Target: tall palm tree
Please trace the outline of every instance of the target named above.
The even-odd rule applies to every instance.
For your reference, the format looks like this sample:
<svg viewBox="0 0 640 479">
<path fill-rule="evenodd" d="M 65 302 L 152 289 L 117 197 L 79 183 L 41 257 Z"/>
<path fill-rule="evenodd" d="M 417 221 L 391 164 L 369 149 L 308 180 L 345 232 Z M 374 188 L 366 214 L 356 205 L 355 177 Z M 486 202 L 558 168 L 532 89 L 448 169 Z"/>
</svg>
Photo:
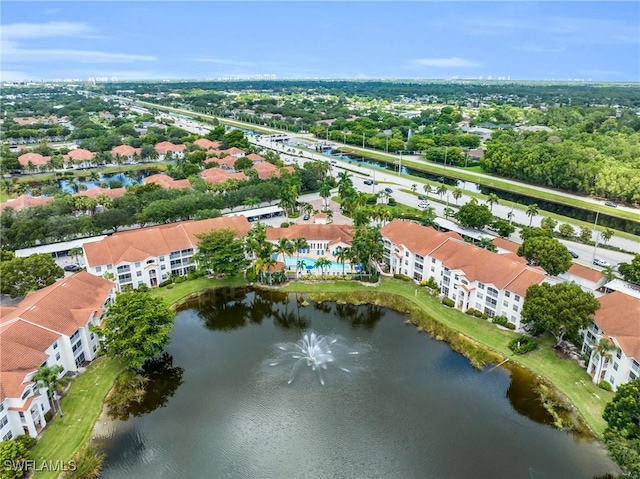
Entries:
<svg viewBox="0 0 640 479">
<path fill-rule="evenodd" d="M 458 188 L 455 188 L 452 194 L 456 202 L 456 206 L 458 204 L 458 200 L 463 196 L 463 192 L 462 189 Z"/>
<path fill-rule="evenodd" d="M 276 251 L 278 254 L 282 254 L 283 262 L 286 266 L 286 259 L 285 255 L 291 256 L 294 251 L 294 245 L 289 239 L 285 238 L 280 238 L 276 247 Z"/>
<path fill-rule="evenodd" d="M 298 271 L 304 271 L 306 267 L 306 262 L 303 260 L 298 260 L 296 264 L 296 272 L 298 277 Z"/>
<path fill-rule="evenodd" d="M 73 256 L 75 258 L 76 264 L 79 264 L 78 257 L 79 256 L 83 256 L 83 252 L 82 248 L 78 247 L 75 247 L 69 250 L 69 255 Z"/>
<path fill-rule="evenodd" d="M 321 272 L 321 275 L 324 275 L 324 272 L 325 268 L 329 268 L 330 267 L 332 262 L 326 258 L 325 257 L 321 257 L 316 260 L 316 268 L 319 268 Z"/>
<path fill-rule="evenodd" d="M 328 198 L 330 197 L 331 193 L 331 184 L 327 178 L 325 178 L 322 183 L 319 189 L 319 194 L 323 199 L 323 209 L 325 212 L 328 208 Z"/>
<path fill-rule="evenodd" d="M 417 190 L 417 183 L 416 185 L 415 183 L 411 185 L 411 191 L 415 193 Z"/>
<path fill-rule="evenodd" d="M 486 202 L 490 207 L 490 211 L 492 211 L 492 208 L 494 204 L 498 204 L 499 202 L 499 198 L 496 194 L 492 193 L 490 193 L 487 198 Z"/>
<path fill-rule="evenodd" d="M 423 186 L 423 188 L 428 200 L 428 196 L 431 191 L 431 186 L 427 183 L 426 182 Z"/>
<path fill-rule="evenodd" d="M 613 237 L 614 233 L 614 231 L 608 228 L 607 228 L 601 233 L 601 237 L 604 244 L 605 244 Z"/>
<path fill-rule="evenodd" d="M 529 205 L 526 211 L 526 215 L 529 216 L 530 220 L 529 227 L 531 227 L 533 218 L 539 213 L 538 205 L 534 203 L 534 204 Z"/>
<path fill-rule="evenodd" d="M 338 262 L 342 264 L 342 273 L 344 277 L 345 271 L 345 262 L 349 259 L 351 252 L 350 248 L 348 247 L 341 247 L 341 246 L 337 248 L 336 253 L 336 258 Z"/>
<path fill-rule="evenodd" d="M 58 412 L 62 417 L 63 415 L 57 396 L 56 392 L 66 381 L 64 378 L 60 377 L 60 373 L 65 369 L 60 365 L 56 365 L 52 366 L 42 366 L 31 379 L 40 387 L 47 388 L 47 394 L 54 407 L 54 412 Z"/>
<path fill-rule="evenodd" d="M 440 197 L 441 201 L 443 196 L 443 195 L 447 193 L 447 189 L 445 185 L 443 184 L 442 184 L 437 188 L 436 192 Z"/>
<path fill-rule="evenodd" d="M 607 282 L 609 282 L 613 281 L 616 277 L 614 266 L 610 265 L 607 265 L 602 271 L 603 275 L 604 275 Z"/>
<path fill-rule="evenodd" d="M 596 342 L 591 343 L 592 354 L 598 354 L 599 357 L 597 366 L 593 377 L 593 381 L 596 385 L 600 382 L 600 378 L 605 361 L 612 357 L 612 353 L 617 351 L 619 349 L 606 338 L 602 337 Z"/>
</svg>

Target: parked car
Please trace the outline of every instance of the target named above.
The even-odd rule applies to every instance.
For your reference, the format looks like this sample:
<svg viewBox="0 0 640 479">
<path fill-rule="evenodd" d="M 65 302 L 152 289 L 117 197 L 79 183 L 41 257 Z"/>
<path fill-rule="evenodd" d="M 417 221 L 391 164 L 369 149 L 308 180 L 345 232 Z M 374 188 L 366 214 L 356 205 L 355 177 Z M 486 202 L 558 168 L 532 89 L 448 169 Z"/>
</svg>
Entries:
<svg viewBox="0 0 640 479">
<path fill-rule="evenodd" d="M 78 271 L 82 269 L 79 265 L 73 264 L 69 265 L 64 266 L 64 271 L 70 272 L 74 272 Z"/>
<path fill-rule="evenodd" d="M 598 258 L 596 258 L 593 260 L 593 264 L 597 266 L 605 268 L 611 265 L 606 261 Z"/>
<path fill-rule="evenodd" d="M 336 165 L 337 163 L 337 161 L 336 160 L 332 160 L 329 162 L 333 165 Z"/>
<path fill-rule="evenodd" d="M 308 220 L 310 219 L 310 215 L 307 213 L 303 216 L 303 220 Z"/>
<path fill-rule="evenodd" d="M 423 195 L 418 195 L 418 200 L 425 201 L 428 199 Z"/>
<path fill-rule="evenodd" d="M 426 201 L 422 201 L 417 205 L 421 208 L 425 208 L 429 206 L 428 202 Z"/>
<path fill-rule="evenodd" d="M 394 191 L 391 188 L 387 187 L 383 189 L 385 190 L 384 191 L 388 193 L 392 193 Z"/>
<path fill-rule="evenodd" d="M 575 258 L 579 258 L 579 255 L 575 252 L 571 250 L 569 250 L 569 254 L 575 259 Z"/>
<path fill-rule="evenodd" d="M 364 180 L 364 184 L 367 185 L 373 185 L 373 181 L 371 180 Z"/>
<path fill-rule="evenodd" d="M 609 201 L 604 202 L 605 206 L 613 207 L 616 208 L 617 206 L 617 204 L 613 202 Z"/>
</svg>

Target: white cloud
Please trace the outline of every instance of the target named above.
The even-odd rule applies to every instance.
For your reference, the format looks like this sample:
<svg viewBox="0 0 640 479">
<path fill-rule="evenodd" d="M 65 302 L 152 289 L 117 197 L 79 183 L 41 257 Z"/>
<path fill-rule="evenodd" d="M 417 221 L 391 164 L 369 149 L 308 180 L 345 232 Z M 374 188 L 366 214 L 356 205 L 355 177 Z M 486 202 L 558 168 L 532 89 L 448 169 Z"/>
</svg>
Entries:
<svg viewBox="0 0 640 479">
<path fill-rule="evenodd" d="M 44 62 L 61 61 L 87 63 L 128 63 L 138 61 L 154 61 L 158 58 L 154 56 L 123 53 L 117 53 L 88 50 L 64 49 L 36 49 L 22 48 L 15 42 L 2 41 L 2 51 L 3 61 L 20 63 L 27 62 L 36 62 L 40 63 Z"/>
<path fill-rule="evenodd" d="M 233 66 L 254 66 L 254 63 L 245 61 L 230 60 L 215 58 L 197 58 L 196 61 L 204 63 L 209 63 L 222 65 Z"/>
<path fill-rule="evenodd" d="M 84 23 L 70 22 L 63 22 L 31 23 L 18 23 L 3 25 L 1 32 L 2 37 L 10 40 L 55 37 L 83 37 L 90 36 L 95 32 L 92 28 Z"/>
<path fill-rule="evenodd" d="M 415 65 L 431 67 L 438 68 L 472 68 L 480 66 L 479 64 L 470 60 L 458 57 L 451 57 L 447 58 L 430 58 L 414 59 L 410 62 Z"/>
</svg>

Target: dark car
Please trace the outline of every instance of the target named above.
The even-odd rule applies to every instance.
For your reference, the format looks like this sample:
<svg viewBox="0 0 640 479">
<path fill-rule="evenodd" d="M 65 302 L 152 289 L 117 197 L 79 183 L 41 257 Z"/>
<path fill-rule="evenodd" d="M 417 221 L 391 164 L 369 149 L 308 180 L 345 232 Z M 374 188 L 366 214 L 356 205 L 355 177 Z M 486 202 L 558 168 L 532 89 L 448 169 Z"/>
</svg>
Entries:
<svg viewBox="0 0 640 479">
<path fill-rule="evenodd" d="M 364 184 L 367 185 L 373 185 L 373 181 L 371 180 L 364 180 Z"/>
<path fill-rule="evenodd" d="M 303 216 L 303 220 L 308 220 L 310 219 L 310 215 L 308 213 Z"/>
<path fill-rule="evenodd" d="M 428 199 L 423 195 L 418 195 L 418 200 L 424 201 Z"/>
<path fill-rule="evenodd" d="M 571 250 L 569 250 L 570 255 L 574 258 L 578 258 L 580 256 L 577 253 Z"/>
<path fill-rule="evenodd" d="M 387 187 L 383 189 L 385 190 L 384 191 L 388 193 L 392 193 L 394 191 L 391 188 Z"/>
<path fill-rule="evenodd" d="M 74 272 L 78 271 L 82 269 L 79 265 L 71 264 L 72 265 L 67 265 L 63 267 L 64 271 L 70 272 Z"/>
<path fill-rule="evenodd" d="M 609 201 L 604 202 L 605 206 L 613 207 L 616 208 L 617 206 L 617 204 L 613 202 Z"/>
</svg>

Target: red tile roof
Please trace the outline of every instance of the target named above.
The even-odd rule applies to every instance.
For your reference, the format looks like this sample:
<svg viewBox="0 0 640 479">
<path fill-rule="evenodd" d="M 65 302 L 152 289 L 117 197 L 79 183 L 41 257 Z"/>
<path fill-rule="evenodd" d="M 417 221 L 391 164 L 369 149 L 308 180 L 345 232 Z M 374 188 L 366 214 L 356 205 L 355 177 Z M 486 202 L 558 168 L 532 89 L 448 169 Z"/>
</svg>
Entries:
<svg viewBox="0 0 640 479">
<path fill-rule="evenodd" d="M 595 314 L 595 321 L 599 327 L 609 336 L 614 337 L 627 357 L 633 357 L 640 362 L 640 299 L 638 299 L 620 292 L 614 292 L 597 299 L 600 303 L 600 308 Z"/>
<path fill-rule="evenodd" d="M 222 183 L 227 180 L 230 179 L 247 180 L 247 176 L 243 172 L 231 173 L 225 170 L 218 168 L 210 168 L 200 172 L 200 176 L 206 181 L 212 183 Z"/>
<path fill-rule="evenodd" d="M 80 148 L 78 149 L 72 150 L 66 155 L 64 155 L 64 159 L 66 160 L 85 161 L 93 159 L 95 155 L 94 153 L 90 151 L 85 149 Z"/>
<path fill-rule="evenodd" d="M 251 162 L 257 163 L 267 161 L 263 157 L 257 154 L 253 153 L 250 154 L 246 156 L 248 158 L 253 161 Z"/>
<path fill-rule="evenodd" d="M 141 153 L 141 148 L 134 148 L 128 145 L 120 145 L 115 147 L 111 150 L 111 154 L 114 156 L 118 155 L 126 157 L 130 157 Z"/>
<path fill-rule="evenodd" d="M 258 172 L 258 177 L 261 179 L 266 179 L 270 177 L 280 177 L 280 172 L 276 166 L 270 163 L 266 162 L 256 163 L 251 167 Z"/>
<path fill-rule="evenodd" d="M 303 237 L 308 241 L 317 241 L 340 242 L 351 245 L 353 228 L 349 225 L 329 224 L 330 225 L 319 224 L 299 224 L 292 225 L 287 228 L 267 228 L 266 235 L 267 240 L 274 241 L 281 238 L 294 239 L 299 237 Z"/>
<path fill-rule="evenodd" d="M 520 246 L 518 243 L 499 237 L 493 239 L 494 245 L 499 248 L 516 254 Z"/>
<path fill-rule="evenodd" d="M 45 165 L 49 161 L 51 157 L 42 155 L 38 153 L 29 152 L 31 153 L 26 153 L 18 157 L 18 160 L 21 165 L 26 166 L 30 163 L 36 166 Z"/>
<path fill-rule="evenodd" d="M 13 208 L 16 212 L 23 209 L 46 204 L 54 200 L 54 197 L 34 197 L 22 194 L 18 197 L 14 199 L 11 199 L 6 202 L 0 204 L 0 212 L 7 208 Z"/>
<path fill-rule="evenodd" d="M 156 152 L 163 154 L 169 151 L 176 152 L 180 152 L 185 150 L 186 146 L 183 144 L 177 145 L 167 141 L 163 141 L 155 145 Z"/>
<path fill-rule="evenodd" d="M 572 265 L 567 272 L 572 275 L 583 278 L 595 283 L 599 282 L 605 276 L 602 272 L 594 270 L 590 268 L 576 263 L 572 263 Z"/>
<path fill-rule="evenodd" d="M 87 196 L 92 198 L 96 198 L 101 194 L 105 195 L 112 199 L 122 196 L 127 192 L 125 187 L 111 189 L 109 188 L 102 188 L 98 186 L 94 186 L 86 191 L 72 195 L 75 196 Z"/>
<path fill-rule="evenodd" d="M 158 184 L 166 189 L 170 188 L 177 189 L 191 188 L 191 184 L 188 179 L 179 180 L 175 180 L 168 175 L 160 174 L 155 174 L 157 175 L 152 175 L 143 179 L 143 184 L 154 183 Z"/>
<path fill-rule="evenodd" d="M 221 142 L 216 141 L 212 141 L 205 138 L 202 138 L 195 141 L 194 140 L 194 144 L 206 150 L 214 149 L 216 150 L 221 146 Z"/>
<path fill-rule="evenodd" d="M 449 238 L 462 239 L 460 235 L 454 232 L 441 233 L 432 228 L 405 221 L 395 219 L 385 225 L 381 230 L 382 235 L 387 238 L 396 245 L 403 245 L 409 250 L 420 255 L 425 256 Z"/>
<path fill-rule="evenodd" d="M 100 241 L 84 244 L 85 258 L 89 266 L 93 267 L 109 264 L 116 265 L 122 262 L 131 262 L 142 261 L 148 258 L 166 255 L 173 251 L 196 247 L 198 239 L 194 235 L 220 228 L 229 228 L 238 231 L 238 236 L 243 237 L 251 227 L 245 216 L 237 217 L 225 217 L 196 221 L 189 221 L 173 224 L 150 227 L 124 232 L 116 233 Z"/>
<path fill-rule="evenodd" d="M 245 153 L 245 151 L 236 147 L 231 147 L 231 148 L 224 150 L 222 150 L 222 153 L 224 153 L 228 155 L 235 155 L 233 156 L 240 155 L 244 155 Z"/>
</svg>

